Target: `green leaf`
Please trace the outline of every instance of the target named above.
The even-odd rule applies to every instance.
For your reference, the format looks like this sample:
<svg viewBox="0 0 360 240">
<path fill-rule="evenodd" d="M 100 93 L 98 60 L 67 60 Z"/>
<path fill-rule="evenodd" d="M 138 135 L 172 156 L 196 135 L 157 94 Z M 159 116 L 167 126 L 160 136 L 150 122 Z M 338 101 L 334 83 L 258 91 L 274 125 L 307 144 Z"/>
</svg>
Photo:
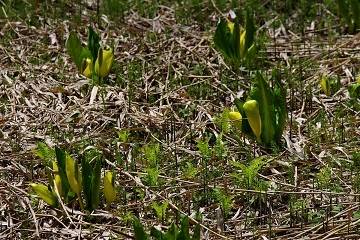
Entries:
<svg viewBox="0 0 360 240">
<path fill-rule="evenodd" d="M 183 217 L 183 218 L 181 222 L 181 225 L 180 232 L 177 238 L 177 239 L 181 240 L 180 239 L 188 240 L 192 239 L 190 238 L 189 229 L 189 220 L 187 216 Z"/>
<path fill-rule="evenodd" d="M 51 191 L 50 191 L 48 187 L 43 184 L 41 184 L 31 183 L 30 185 L 37 195 L 48 204 L 51 206 L 56 207 L 58 203 L 58 200 L 55 194 Z"/>
<path fill-rule="evenodd" d="M 165 239 L 168 240 L 176 240 L 178 235 L 178 229 L 174 222 L 173 222 L 166 233 L 165 234 Z"/>
<path fill-rule="evenodd" d="M 92 203 L 92 209 L 96 209 L 98 207 L 99 203 L 100 190 L 101 174 L 101 160 L 99 159 L 95 159 L 95 164 L 93 172 L 92 185 L 92 191 L 94 198 L 93 196 Z"/>
<path fill-rule="evenodd" d="M 193 235 L 192 240 L 200 240 L 201 234 L 201 229 L 200 224 L 197 224 L 195 227 Z"/>
<path fill-rule="evenodd" d="M 348 22 L 348 25 L 350 20 L 349 9 L 349 5 L 347 5 L 346 1 L 342 0 L 337 0 L 337 2 L 339 14 L 341 16 L 344 18 L 345 18 L 347 24 Z"/>
<path fill-rule="evenodd" d="M 92 207 L 92 168 L 90 164 L 86 158 L 85 158 L 81 160 L 82 170 L 82 181 L 84 196 L 85 196 L 86 208 L 91 211 L 93 210 Z"/>
<path fill-rule="evenodd" d="M 275 83 L 274 92 L 273 97 L 274 95 L 274 112 L 275 116 L 274 120 L 275 132 L 275 140 L 277 144 L 280 144 L 281 139 L 285 126 L 287 119 L 286 95 L 286 90 L 282 85 L 279 74 L 277 70 L 275 70 L 274 73 Z"/>
<path fill-rule="evenodd" d="M 246 12 L 246 28 L 245 43 L 245 47 L 246 51 L 253 45 L 254 41 L 255 34 L 256 30 L 254 22 L 253 17 L 252 11 L 248 10 Z"/>
<path fill-rule="evenodd" d="M 81 42 L 76 32 L 71 32 L 66 42 L 66 47 L 69 54 L 71 58 L 76 65 L 78 69 L 80 69 L 81 63 L 80 56 L 82 51 L 82 47 Z"/>
<path fill-rule="evenodd" d="M 232 57 L 235 62 L 240 62 L 241 58 L 240 43 L 240 34 L 241 36 L 240 27 L 240 21 L 238 17 L 236 17 L 234 21 L 235 25 L 234 26 L 234 32 L 232 35 L 231 43 L 230 44 L 232 49 Z"/>
<path fill-rule="evenodd" d="M 275 129 L 273 124 L 274 116 L 273 108 L 274 104 L 273 100 L 272 91 L 270 87 L 261 74 L 257 71 L 256 77 L 256 81 L 250 93 L 250 98 L 258 101 L 260 114 L 261 115 L 262 125 L 261 138 L 265 146 L 270 146 L 274 139 L 275 133 Z"/>
<path fill-rule="evenodd" d="M 41 142 L 39 142 L 37 143 L 37 147 L 34 151 L 35 155 L 42 159 L 47 166 L 50 166 L 52 162 L 55 158 L 55 151 L 51 148 L 45 143 Z"/>
<path fill-rule="evenodd" d="M 149 235 L 145 232 L 143 225 L 141 223 L 138 218 L 134 217 L 133 220 L 133 224 L 134 234 L 135 240 L 145 240 L 149 239 Z"/>
<path fill-rule="evenodd" d="M 57 147 L 55 147 L 55 151 L 56 157 L 59 173 L 61 180 L 62 190 L 65 201 L 67 201 L 68 197 L 68 192 L 69 194 L 70 187 L 66 174 L 66 152 Z"/>
<path fill-rule="evenodd" d="M 165 239 L 165 234 L 161 231 L 154 227 L 153 228 L 152 226 L 150 235 L 156 239 L 157 240 L 165 240 L 166 238 Z"/>
<path fill-rule="evenodd" d="M 98 53 L 100 46 L 100 39 L 99 35 L 95 32 L 91 26 L 89 26 L 88 31 L 88 48 L 90 52 L 94 63 L 96 63 L 95 62 L 97 58 Z"/>
<path fill-rule="evenodd" d="M 88 49 L 83 47 L 79 38 L 76 32 L 71 32 L 66 42 L 66 47 L 69 54 L 71 58 L 77 67 L 78 70 L 81 70 L 83 61 L 84 58 L 91 57 L 91 55 Z"/>
<path fill-rule="evenodd" d="M 217 49 L 227 58 L 232 59 L 233 57 L 233 53 L 235 50 L 233 46 L 233 37 L 228 27 L 227 26 L 227 20 L 223 19 L 221 19 L 217 25 L 217 26 L 214 37 L 214 42 Z"/>
<path fill-rule="evenodd" d="M 358 31 L 360 27 L 360 1 L 358 0 L 351 0 L 350 5 L 352 11 L 352 15 L 354 22 L 354 31 Z"/>
<path fill-rule="evenodd" d="M 99 203 L 100 188 L 101 174 L 101 161 L 100 161 L 97 156 L 93 161 L 95 161 L 95 163 L 90 162 L 87 158 L 82 159 L 81 166 L 82 164 L 82 178 L 83 190 L 85 197 L 86 204 L 86 208 L 91 211 L 95 210 L 98 207 Z"/>
</svg>

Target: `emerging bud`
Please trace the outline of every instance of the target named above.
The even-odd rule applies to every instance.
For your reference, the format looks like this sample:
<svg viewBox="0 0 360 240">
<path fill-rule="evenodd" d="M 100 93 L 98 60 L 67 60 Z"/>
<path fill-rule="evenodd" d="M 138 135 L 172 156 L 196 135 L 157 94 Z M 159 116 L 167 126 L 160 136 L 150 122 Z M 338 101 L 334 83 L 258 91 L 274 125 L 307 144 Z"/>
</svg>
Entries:
<svg viewBox="0 0 360 240">
<path fill-rule="evenodd" d="M 110 47 L 106 47 L 104 48 L 100 48 L 98 54 L 98 56 L 95 63 L 95 70 L 96 74 L 100 77 L 104 77 L 108 76 L 109 73 L 113 62 L 114 57 L 112 49 Z"/>
<path fill-rule="evenodd" d="M 93 67 L 93 63 L 91 59 L 89 58 L 87 58 L 83 60 L 82 66 L 81 70 L 83 75 L 88 78 L 91 78 L 92 77 Z"/>
<path fill-rule="evenodd" d="M 262 132 L 261 120 L 258 103 L 256 100 L 248 100 L 248 101 L 244 103 L 243 108 L 248 119 L 249 124 L 254 134 L 260 142 L 261 130 Z"/>
<path fill-rule="evenodd" d="M 234 112 L 229 112 L 229 116 L 228 114 L 229 119 L 234 127 L 235 127 L 240 130 L 241 130 L 242 122 L 242 116 L 240 112 L 232 111 Z"/>
<path fill-rule="evenodd" d="M 114 185 L 114 180 L 113 175 L 111 171 L 107 171 L 105 174 L 104 179 L 104 194 L 106 201 L 108 205 L 115 201 L 116 197 L 116 193 Z"/>
</svg>

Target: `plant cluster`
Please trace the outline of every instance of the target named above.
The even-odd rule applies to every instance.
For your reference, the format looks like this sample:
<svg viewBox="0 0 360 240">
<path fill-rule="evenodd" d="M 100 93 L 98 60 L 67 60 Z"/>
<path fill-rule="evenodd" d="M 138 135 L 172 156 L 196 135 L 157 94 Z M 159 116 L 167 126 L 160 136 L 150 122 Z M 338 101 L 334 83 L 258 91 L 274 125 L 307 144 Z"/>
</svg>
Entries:
<svg viewBox="0 0 360 240">
<path fill-rule="evenodd" d="M 245 27 L 241 27 L 239 17 L 232 11 L 230 11 L 228 17 L 225 19 L 220 19 L 215 32 L 214 38 L 215 46 L 223 53 L 226 58 L 232 62 L 236 66 L 245 61 L 249 62 L 254 56 L 256 51 L 256 47 L 254 44 L 255 33 L 256 31 L 254 23 L 252 14 L 248 11 L 247 11 L 245 23 Z"/>
<path fill-rule="evenodd" d="M 133 226 L 136 240 L 145 240 L 149 239 L 162 240 L 200 240 L 200 226 L 198 223 L 195 227 L 192 236 L 190 233 L 189 218 L 185 216 L 181 221 L 180 226 L 178 226 L 173 222 L 168 229 L 164 232 L 155 227 L 152 227 L 149 234 L 145 231 L 144 227 L 138 219 L 134 218 L 133 222 Z"/>
<path fill-rule="evenodd" d="M 83 46 L 76 32 L 71 32 L 67 40 L 66 45 L 67 50 L 71 58 L 75 64 L 80 73 L 84 76 L 93 80 L 94 83 L 102 83 L 102 80 L 108 76 L 110 72 L 114 59 L 113 49 L 107 45 L 101 46 L 101 40 L 98 34 L 89 26 L 88 33 L 88 37 L 87 46 Z"/>
<path fill-rule="evenodd" d="M 88 150 L 82 157 L 81 168 L 75 159 L 67 152 L 57 147 L 54 150 L 43 143 L 39 143 L 35 152 L 43 161 L 46 167 L 48 179 L 48 184 L 46 185 L 39 183 L 32 183 L 30 184 L 35 193 L 48 204 L 53 207 L 58 207 L 60 200 L 66 204 L 77 200 L 81 209 L 92 211 L 98 208 L 100 201 L 101 169 L 101 154 L 95 150 Z M 116 198 L 116 192 L 114 184 L 114 178 L 112 172 L 107 171 L 103 180 L 103 186 L 104 196 L 108 205 L 112 203 Z M 83 200 L 85 198 L 85 206 Z"/>
<path fill-rule="evenodd" d="M 287 117 L 286 98 L 286 92 L 279 80 L 275 79 L 275 84 L 271 87 L 261 74 L 257 72 L 255 79 L 255 81 L 249 94 L 246 101 L 242 101 L 239 99 L 235 99 L 235 104 L 239 112 L 240 113 L 232 113 L 231 119 L 237 119 L 235 123 L 236 123 L 243 133 L 251 137 L 253 137 L 261 144 L 267 148 L 274 146 L 280 146 L 282 134 L 285 126 Z"/>
</svg>

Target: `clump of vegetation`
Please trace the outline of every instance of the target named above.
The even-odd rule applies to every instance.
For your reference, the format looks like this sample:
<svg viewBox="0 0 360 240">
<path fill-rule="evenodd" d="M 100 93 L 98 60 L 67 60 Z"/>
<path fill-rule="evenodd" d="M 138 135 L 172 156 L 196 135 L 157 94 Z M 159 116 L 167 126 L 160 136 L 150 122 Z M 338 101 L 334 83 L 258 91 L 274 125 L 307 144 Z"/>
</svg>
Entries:
<svg viewBox="0 0 360 240">
<path fill-rule="evenodd" d="M 66 45 L 67 50 L 71 58 L 77 67 L 77 68 L 82 75 L 93 80 L 93 83 L 102 83 L 102 80 L 109 75 L 111 68 L 113 63 L 114 57 L 113 49 L 107 45 L 103 46 L 100 45 L 101 40 L 98 34 L 94 31 L 92 27 L 89 27 L 88 34 L 88 39 L 87 46 L 83 46 L 79 38 L 75 32 L 71 32 L 67 40 Z"/>
<path fill-rule="evenodd" d="M 37 183 L 32 183 L 30 184 L 35 193 L 48 204 L 53 207 L 58 207 L 60 200 L 67 204 L 77 199 L 77 200 L 81 209 L 85 209 L 91 211 L 97 209 L 99 205 L 100 199 L 101 169 L 101 154 L 95 150 L 89 150 L 84 153 L 81 163 L 81 169 L 78 163 L 73 159 L 69 153 L 57 147 L 54 150 L 43 143 L 39 143 L 37 148 L 35 151 L 36 155 L 39 156 L 47 167 L 48 185 Z M 109 204 L 114 201 L 116 197 L 116 193 L 114 185 L 114 180 L 111 173 L 107 171 L 104 181 L 104 195 L 106 200 Z M 85 200 L 85 207 L 84 204 L 83 197 Z"/>
<path fill-rule="evenodd" d="M 256 47 L 254 43 L 256 29 L 254 23 L 252 14 L 248 10 L 246 13 L 245 27 L 241 27 L 239 17 L 232 11 L 230 11 L 226 19 L 220 19 L 215 32 L 214 39 L 215 45 L 221 52 L 224 56 L 236 66 L 240 64 L 245 61 L 250 62 L 254 57 L 256 51 Z"/>
<path fill-rule="evenodd" d="M 254 83 L 246 101 L 244 102 L 239 99 L 235 99 L 235 103 L 242 116 L 242 132 L 250 137 L 254 137 L 261 144 L 268 148 L 272 146 L 280 146 L 282 134 L 285 126 L 287 117 L 286 98 L 286 92 L 280 81 L 275 81 L 275 85 L 271 87 L 260 73 L 257 72 Z"/>
<path fill-rule="evenodd" d="M 150 239 L 161 240 L 181 239 L 182 240 L 200 240 L 200 226 L 198 223 L 195 227 L 192 236 L 190 233 L 189 220 L 190 219 L 186 216 L 182 218 L 180 226 L 178 226 L 174 223 L 172 223 L 168 229 L 164 232 L 154 227 L 151 228 L 150 234 L 149 234 L 145 231 L 144 227 L 139 220 L 140 219 L 134 218 L 133 222 L 133 226 L 136 240 L 141 240 Z"/>
<path fill-rule="evenodd" d="M 336 78 L 323 74 L 320 79 L 320 85 L 323 92 L 325 94 L 328 96 L 330 96 L 337 92 L 341 87 L 341 84 L 339 78 Z"/>
</svg>

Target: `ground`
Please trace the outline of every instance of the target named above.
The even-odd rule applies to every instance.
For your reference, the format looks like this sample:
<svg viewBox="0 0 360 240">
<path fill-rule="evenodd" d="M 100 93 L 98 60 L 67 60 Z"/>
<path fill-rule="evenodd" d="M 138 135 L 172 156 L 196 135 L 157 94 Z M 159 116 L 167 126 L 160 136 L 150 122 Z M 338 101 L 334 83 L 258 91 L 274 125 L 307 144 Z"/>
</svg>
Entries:
<svg viewBox="0 0 360 240">
<path fill-rule="evenodd" d="M 165 231 L 172 222 L 179 223 L 182 216 L 189 216 L 192 230 L 196 223 L 200 222 L 202 239 L 359 239 L 360 141 L 360 103 L 358 98 L 350 96 L 348 89 L 360 74 L 360 36 L 341 15 L 337 5 L 331 1 L 246 1 L 229 3 L 220 0 L 198 1 L 194 0 L 174 1 L 100 1 L 99 9 L 96 1 L 35 1 L 0 0 L 0 236 L 5 239 L 61 239 L 81 238 L 128 239 L 134 236 L 132 217 L 138 217 L 148 233 L 153 225 Z M 80 159 L 89 148 L 97 149 L 101 154 L 102 176 L 105 170 L 112 170 L 116 175 L 117 200 L 108 207 L 101 195 L 99 208 L 91 212 L 80 209 L 76 200 L 57 208 L 50 207 L 36 196 L 28 184 L 35 182 L 48 184 L 45 163 L 34 152 L 39 142 L 64 149 L 76 159 Z M 234 109 L 234 98 L 247 96 L 257 70 L 269 79 L 275 70 L 279 70 L 281 82 L 286 90 L 288 118 L 279 146 L 267 149 L 252 139 L 240 133 L 240 138 L 220 119 L 225 109 Z M 233 66 L 214 45 L 213 38 L 218 19 L 225 16 L 231 8 L 242 14 L 247 8 L 253 11 L 257 28 L 256 39 L 259 49 L 255 61 L 249 66 Z M 100 35 L 104 43 L 114 46 L 115 60 L 110 74 L 103 84 L 95 84 L 78 72 L 65 47 L 66 40 L 71 31 L 76 31 L 85 44 L 89 25 L 93 27 Z M 320 86 L 321 76 L 329 76 L 336 84 L 331 84 L 331 93 L 326 96 Z"/>
</svg>

